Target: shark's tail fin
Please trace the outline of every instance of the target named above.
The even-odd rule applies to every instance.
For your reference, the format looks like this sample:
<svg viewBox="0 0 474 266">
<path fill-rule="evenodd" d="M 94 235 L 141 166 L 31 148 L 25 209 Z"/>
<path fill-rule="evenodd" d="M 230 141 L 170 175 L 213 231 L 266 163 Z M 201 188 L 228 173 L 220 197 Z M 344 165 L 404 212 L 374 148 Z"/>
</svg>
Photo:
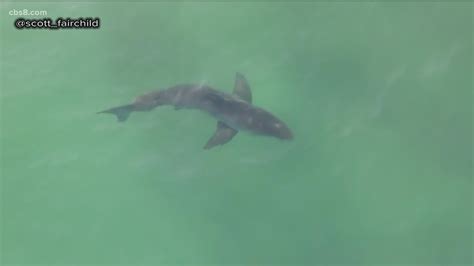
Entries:
<svg viewBox="0 0 474 266">
<path fill-rule="evenodd" d="M 132 104 L 127 104 L 129 105 L 125 105 L 116 107 L 102 111 L 101 111 L 96 114 L 105 113 L 110 113 L 116 115 L 118 121 L 121 122 L 126 121 L 130 114 L 134 109 L 134 105 Z"/>
</svg>

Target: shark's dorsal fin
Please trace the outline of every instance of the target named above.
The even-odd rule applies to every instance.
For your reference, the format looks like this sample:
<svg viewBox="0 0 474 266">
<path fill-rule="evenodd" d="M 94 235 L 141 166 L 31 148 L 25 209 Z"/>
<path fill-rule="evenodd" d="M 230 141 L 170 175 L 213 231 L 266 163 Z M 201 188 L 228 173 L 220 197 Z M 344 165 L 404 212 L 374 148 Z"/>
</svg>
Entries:
<svg viewBox="0 0 474 266">
<path fill-rule="evenodd" d="M 238 131 L 228 126 L 224 123 L 218 120 L 216 129 L 214 134 L 208 141 L 204 147 L 204 149 L 210 149 L 216 146 L 225 144 L 230 141 L 238 132 Z M 252 101 L 252 96 L 249 84 L 245 77 L 240 73 L 237 72 L 235 76 L 235 82 L 233 92 L 233 94 L 240 98 L 242 100 L 251 103 Z"/>
<path fill-rule="evenodd" d="M 241 73 L 237 72 L 235 76 L 235 83 L 233 91 L 233 94 L 237 96 L 241 99 L 249 103 L 252 103 L 252 95 L 250 87 L 247 80 L 246 79 Z"/>
<path fill-rule="evenodd" d="M 217 127 L 214 134 L 208 141 L 204 147 L 204 149 L 210 149 L 218 145 L 222 145 L 230 141 L 238 132 L 238 131 L 228 126 L 224 123 L 220 121 L 217 122 Z"/>
</svg>

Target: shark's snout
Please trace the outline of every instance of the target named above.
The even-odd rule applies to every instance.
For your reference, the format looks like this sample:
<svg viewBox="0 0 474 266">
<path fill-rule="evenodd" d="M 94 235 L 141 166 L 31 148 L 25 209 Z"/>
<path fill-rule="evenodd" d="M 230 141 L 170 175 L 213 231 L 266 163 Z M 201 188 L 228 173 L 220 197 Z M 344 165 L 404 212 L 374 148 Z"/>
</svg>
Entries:
<svg viewBox="0 0 474 266">
<path fill-rule="evenodd" d="M 284 140 L 292 140 L 294 137 L 292 132 L 287 126 L 283 124 L 280 124 L 276 126 L 277 128 L 277 137 Z"/>
<path fill-rule="evenodd" d="M 265 135 L 267 135 L 275 137 L 279 139 L 286 140 L 292 140 L 294 137 L 292 132 L 287 125 L 280 120 L 274 119 L 273 121 L 265 123 L 262 123 L 266 126 L 263 126 L 263 131 L 260 132 L 264 134 Z"/>
</svg>

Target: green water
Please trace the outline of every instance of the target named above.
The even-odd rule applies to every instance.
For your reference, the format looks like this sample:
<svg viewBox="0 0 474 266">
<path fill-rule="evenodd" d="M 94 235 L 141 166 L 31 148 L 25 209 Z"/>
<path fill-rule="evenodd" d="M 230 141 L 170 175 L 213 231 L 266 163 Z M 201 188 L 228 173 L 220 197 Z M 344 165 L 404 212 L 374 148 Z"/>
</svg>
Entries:
<svg viewBox="0 0 474 266">
<path fill-rule="evenodd" d="M 235 3 L 67 3 L 16 3 L 1 4 L 1 242 L 0 265 L 99 265 L 226 264 L 257 265 L 268 264 L 455 265 L 472 263 L 472 176 L 473 4 L 468 2 L 340 3 Z M 205 82 L 224 91 L 231 91 L 236 70 L 245 74 L 252 88 L 254 103 L 274 113 L 290 126 L 296 138 L 291 142 L 239 133 L 229 144 L 209 151 L 201 149 L 215 128 L 215 120 L 197 111 L 159 108 L 149 113 L 134 113 L 126 123 L 117 123 L 112 116 L 94 114 L 103 109 L 130 102 L 135 96 L 153 89 L 164 88 L 183 82 Z M 100 30 L 15 30 L 10 9 L 47 10 L 47 17 L 101 17 Z"/>
</svg>

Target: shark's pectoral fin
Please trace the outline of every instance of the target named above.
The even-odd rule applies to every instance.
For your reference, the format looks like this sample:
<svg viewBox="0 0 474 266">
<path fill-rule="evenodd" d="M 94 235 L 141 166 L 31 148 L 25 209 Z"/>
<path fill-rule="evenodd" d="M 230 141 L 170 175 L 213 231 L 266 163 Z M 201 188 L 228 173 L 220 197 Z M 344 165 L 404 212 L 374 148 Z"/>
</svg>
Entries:
<svg viewBox="0 0 474 266">
<path fill-rule="evenodd" d="M 218 145 L 222 145 L 230 141 L 238 132 L 238 131 L 228 126 L 224 123 L 220 121 L 217 123 L 217 127 L 214 133 L 214 134 L 208 141 L 204 147 L 204 149 L 210 149 Z"/>
<path fill-rule="evenodd" d="M 250 87 L 247 80 L 246 79 L 242 74 L 237 72 L 236 74 L 234 88 L 232 93 L 236 95 L 243 100 L 250 103 L 252 102 L 252 95 Z"/>
</svg>

